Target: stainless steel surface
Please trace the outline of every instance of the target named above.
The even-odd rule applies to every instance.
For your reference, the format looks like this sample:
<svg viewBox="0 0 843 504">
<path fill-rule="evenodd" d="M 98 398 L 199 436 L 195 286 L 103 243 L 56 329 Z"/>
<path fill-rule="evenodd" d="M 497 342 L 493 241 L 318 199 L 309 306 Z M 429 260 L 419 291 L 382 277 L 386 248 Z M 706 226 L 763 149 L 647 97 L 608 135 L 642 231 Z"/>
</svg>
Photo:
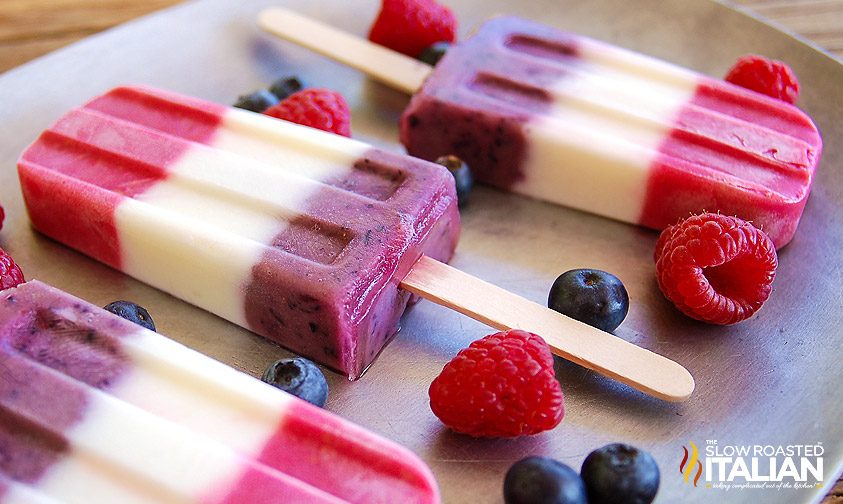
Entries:
<svg viewBox="0 0 843 504">
<path fill-rule="evenodd" d="M 843 151 L 840 147 L 843 69 L 837 61 L 753 19 L 711 1 L 559 1 L 453 0 L 464 37 L 490 14 L 515 13 L 648 53 L 714 75 L 722 75 L 738 55 L 755 51 L 790 62 L 804 87 L 800 104 L 815 118 L 827 144 L 813 191 L 795 240 L 780 253 L 780 267 L 773 295 L 756 317 L 735 327 L 723 328 L 700 324 L 678 314 L 656 289 L 652 259 L 655 233 L 488 189 L 478 189 L 463 214 L 464 234 L 453 265 L 541 303 L 556 275 L 573 267 L 596 267 L 616 273 L 626 284 L 633 304 L 617 335 L 683 363 L 696 376 L 697 390 L 688 403 L 674 404 L 654 400 L 569 363 L 558 363 L 557 373 L 566 394 L 567 419 L 551 433 L 514 440 L 476 440 L 452 434 L 439 423 L 427 406 L 427 387 L 445 362 L 471 341 L 490 332 L 483 325 L 424 301 L 405 314 L 403 330 L 363 378 L 354 384 L 330 374 L 332 390 L 327 408 L 413 449 L 431 465 L 447 502 L 501 502 L 502 475 L 513 461 L 531 454 L 550 455 L 578 468 L 587 452 L 608 442 L 625 441 L 652 451 L 662 470 L 662 485 L 657 502 L 807 502 L 822 497 L 823 490 L 718 490 L 688 487 L 678 474 L 683 445 L 715 438 L 723 444 L 824 444 L 825 481 L 830 486 L 843 458 L 843 369 L 838 362 L 843 330 L 843 252 Z M 408 98 L 364 78 L 357 72 L 260 33 L 254 15 L 263 7 L 280 3 L 358 34 L 365 34 L 378 2 L 256 0 L 248 3 L 208 0 L 186 4 L 94 37 L 0 76 L 4 102 L 0 115 L 0 201 L 8 213 L 0 238 L 0 246 L 12 253 L 26 273 L 101 305 L 118 298 L 133 299 L 151 310 L 161 332 L 252 375 L 259 375 L 267 363 L 289 353 L 224 321 L 137 282 L 35 233 L 27 223 L 14 167 L 17 156 L 38 133 L 64 111 L 113 86 L 124 83 L 148 83 L 224 103 L 281 75 L 294 73 L 311 83 L 341 91 L 351 102 L 355 137 L 398 150 L 396 121 Z"/>
</svg>

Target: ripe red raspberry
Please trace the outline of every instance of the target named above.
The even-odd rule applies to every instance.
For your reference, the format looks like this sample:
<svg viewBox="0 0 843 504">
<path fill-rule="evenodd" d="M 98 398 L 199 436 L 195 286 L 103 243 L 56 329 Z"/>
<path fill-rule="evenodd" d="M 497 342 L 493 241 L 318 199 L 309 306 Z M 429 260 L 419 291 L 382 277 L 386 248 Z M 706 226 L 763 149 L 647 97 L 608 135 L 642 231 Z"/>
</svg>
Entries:
<svg viewBox="0 0 843 504">
<path fill-rule="evenodd" d="M 437 4 L 435 0 L 383 0 L 381 10 L 372 27 L 369 34 L 369 40 L 412 57 L 417 57 L 425 49 L 437 42 L 454 42 L 456 38 L 457 22 L 456 18 L 450 9 L 444 6 Z"/>
<path fill-rule="evenodd" d="M 2 290 L 13 287 L 25 282 L 24 276 L 21 270 L 8 253 L 1 248 L 0 249 L 0 290 Z"/>
<path fill-rule="evenodd" d="M 302 90 L 291 95 L 279 103 L 267 109 L 263 113 L 273 117 L 350 137 L 350 109 L 342 95 L 331 90 L 314 88 Z"/>
<path fill-rule="evenodd" d="M 552 355 L 546 342 L 537 335 L 521 330 L 494 333 L 474 342 L 448 363 L 430 386 L 429 392 L 431 409 L 442 422 L 455 431 L 477 437 L 510 437 L 533 434 L 556 427 L 564 417 L 564 399 L 560 385 L 554 375 Z"/>
<path fill-rule="evenodd" d="M 5 216 L 4 211 L 2 205 L 0 205 L 0 230 L 2 230 L 3 224 L 3 223 Z"/>
<path fill-rule="evenodd" d="M 796 102 L 799 92 L 799 85 L 795 75 L 788 65 L 780 61 L 770 60 L 762 56 L 749 55 L 741 58 L 729 71 L 725 80 L 732 83 L 792 104 Z"/>
<path fill-rule="evenodd" d="M 710 213 L 690 217 L 664 230 L 658 239 L 654 256 L 659 287 L 668 299 L 672 301 L 680 311 L 693 318 L 707 322 L 724 325 L 736 323 L 746 319 L 755 313 L 770 295 L 778 262 L 775 247 L 765 233 L 739 218 Z"/>
</svg>

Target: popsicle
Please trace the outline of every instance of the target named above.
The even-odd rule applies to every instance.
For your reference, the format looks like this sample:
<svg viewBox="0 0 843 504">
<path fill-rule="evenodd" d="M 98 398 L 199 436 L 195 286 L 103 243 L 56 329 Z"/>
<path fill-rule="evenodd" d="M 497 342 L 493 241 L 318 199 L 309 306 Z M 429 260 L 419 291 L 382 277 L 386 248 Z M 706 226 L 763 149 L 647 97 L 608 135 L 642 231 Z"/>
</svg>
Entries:
<svg viewBox="0 0 843 504">
<path fill-rule="evenodd" d="M 470 164 L 477 180 L 510 191 L 633 224 L 661 230 L 694 212 L 718 211 L 755 222 L 780 248 L 792 239 L 808 197 L 822 148 L 821 135 L 806 113 L 785 102 L 633 52 L 516 17 L 501 17 L 488 20 L 473 36 L 451 48 L 434 68 L 284 9 L 273 8 L 260 13 L 260 24 L 265 30 L 363 70 L 392 87 L 414 94 L 400 121 L 400 138 L 409 154 L 427 159 L 454 153 Z"/>
<path fill-rule="evenodd" d="M 359 377 L 395 332 L 409 297 L 391 278 L 404 274 L 422 253 L 439 260 L 450 260 L 460 229 L 453 183 L 439 166 L 373 149 L 365 144 L 252 113 L 149 88 L 117 88 L 66 114 L 22 154 L 19 163 L 22 189 L 31 220 L 38 230 L 111 266 L 355 378 Z"/>
<path fill-rule="evenodd" d="M 0 503 L 244 503 L 302 503 L 439 502 L 438 488 L 427 466 L 410 451 L 336 416 L 49 285 L 34 280 L 0 292 Z"/>
<path fill-rule="evenodd" d="M 443 304 L 500 329 L 519 328 L 541 334 L 560 355 L 668 401 L 687 399 L 694 387 L 692 376 L 679 364 L 483 282 L 442 263 L 452 255 L 460 231 L 453 178 L 444 167 L 418 159 L 376 150 L 358 141 L 249 112 L 147 87 L 120 87 L 64 115 L 21 155 L 18 166 L 24 198 L 33 226 L 45 234 L 156 287 L 240 325 L 354 378 L 359 377 L 396 331 L 402 312 L 413 293 Z"/>
</svg>

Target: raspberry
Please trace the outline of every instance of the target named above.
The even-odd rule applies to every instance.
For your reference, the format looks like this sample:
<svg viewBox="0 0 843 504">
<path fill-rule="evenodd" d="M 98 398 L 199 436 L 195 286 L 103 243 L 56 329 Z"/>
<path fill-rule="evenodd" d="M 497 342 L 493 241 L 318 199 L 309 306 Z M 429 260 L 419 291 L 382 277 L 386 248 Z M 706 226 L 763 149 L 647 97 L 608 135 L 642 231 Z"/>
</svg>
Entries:
<svg viewBox="0 0 843 504">
<path fill-rule="evenodd" d="M 21 270 L 8 253 L 1 248 L 0 249 L 0 290 L 11 288 L 25 282 L 24 276 Z"/>
<path fill-rule="evenodd" d="M 350 137 L 350 110 L 343 96 L 331 90 L 314 88 L 300 91 L 291 95 L 279 103 L 267 109 L 263 113 L 273 117 Z"/>
<path fill-rule="evenodd" d="M 780 61 L 770 60 L 762 56 L 750 55 L 741 58 L 729 71 L 725 80 L 742 87 L 764 94 L 791 104 L 796 102 L 799 92 L 799 85 L 795 75 L 788 65 Z"/>
<path fill-rule="evenodd" d="M 444 6 L 437 4 L 435 0 L 383 0 L 381 10 L 370 31 L 369 37 L 371 41 L 412 57 L 417 57 L 427 48 L 437 42 L 454 42 L 456 38 L 457 22 L 455 17 L 451 10 Z"/>
<path fill-rule="evenodd" d="M 2 230 L 3 224 L 3 223 L 5 216 L 4 211 L 2 205 L 0 205 L 0 230 Z"/>
<path fill-rule="evenodd" d="M 474 342 L 448 363 L 432 383 L 429 390 L 431 409 L 442 422 L 455 431 L 477 437 L 511 437 L 534 434 L 554 428 L 560 423 L 564 415 L 564 399 L 560 385 L 554 375 L 552 355 L 546 342 L 537 335 L 521 330 L 494 333 Z"/>
<path fill-rule="evenodd" d="M 680 311 L 693 318 L 711 323 L 724 325 L 737 323 L 748 318 L 758 310 L 770 295 L 778 262 L 775 247 L 765 233 L 739 218 L 705 212 L 689 218 L 664 230 L 658 239 L 654 256 L 659 287 L 667 298 L 673 302 Z"/>
</svg>

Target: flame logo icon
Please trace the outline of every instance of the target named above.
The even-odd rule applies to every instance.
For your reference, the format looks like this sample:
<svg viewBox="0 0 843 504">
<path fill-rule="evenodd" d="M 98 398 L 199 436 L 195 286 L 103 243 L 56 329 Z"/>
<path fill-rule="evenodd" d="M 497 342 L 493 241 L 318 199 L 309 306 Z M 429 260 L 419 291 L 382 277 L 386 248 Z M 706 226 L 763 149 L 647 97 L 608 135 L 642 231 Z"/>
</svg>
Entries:
<svg viewBox="0 0 843 504">
<path fill-rule="evenodd" d="M 690 477 L 696 465 L 696 474 L 693 480 L 693 485 L 696 487 L 703 471 L 701 462 L 699 460 L 699 456 L 697 447 L 693 441 L 689 441 L 691 448 L 689 460 L 689 452 L 687 448 L 683 446 L 684 455 L 680 464 L 680 474 L 683 474 L 685 483 L 689 483 Z"/>
</svg>

